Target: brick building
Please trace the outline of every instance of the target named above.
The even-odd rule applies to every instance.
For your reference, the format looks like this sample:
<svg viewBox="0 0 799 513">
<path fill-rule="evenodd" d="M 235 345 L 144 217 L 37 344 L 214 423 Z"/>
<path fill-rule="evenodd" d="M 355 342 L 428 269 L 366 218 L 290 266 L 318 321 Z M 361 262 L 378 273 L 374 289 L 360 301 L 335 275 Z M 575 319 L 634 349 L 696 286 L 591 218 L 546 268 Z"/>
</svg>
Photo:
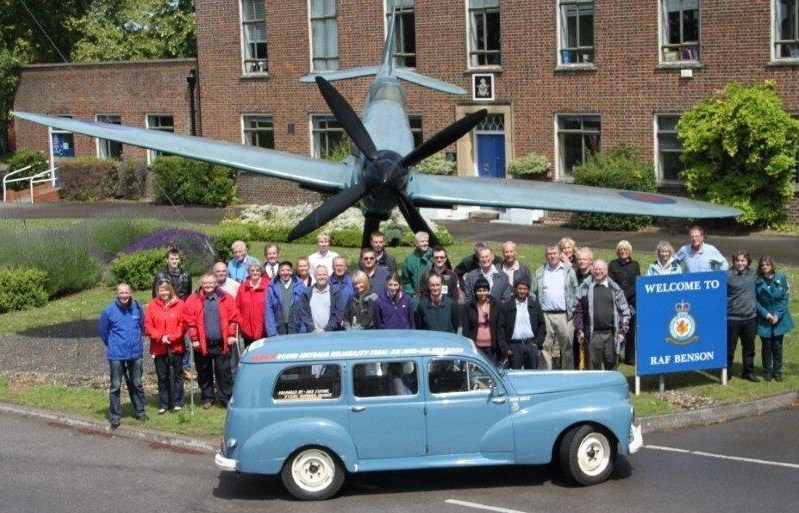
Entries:
<svg viewBox="0 0 799 513">
<path fill-rule="evenodd" d="M 590 151 L 629 143 L 651 156 L 663 190 L 679 190 L 679 144 L 673 131 L 679 114 L 733 81 L 749 84 L 773 79 L 787 111 L 799 113 L 799 0 L 765 0 L 758 2 L 731 2 L 720 0 L 372 0 L 196 0 L 198 59 L 114 63 L 25 66 L 14 109 L 94 119 L 101 115 L 115 122 L 186 133 L 191 131 L 191 97 L 187 74 L 196 69 L 195 131 L 200 135 L 322 157 L 337 145 L 342 135 L 315 86 L 297 81 L 309 72 L 373 65 L 379 62 L 386 26 L 387 1 L 400 11 L 395 63 L 462 87 L 470 93 L 460 98 L 406 84 L 411 123 L 421 140 L 461 117 L 482 107 L 490 111 L 486 121 L 448 150 L 457 157 L 458 175 L 504 175 L 504 162 L 532 151 L 546 154 L 553 163 L 553 179 L 569 181 L 572 167 L 582 162 Z M 298 202 L 311 197 L 291 184 L 242 172 L 238 188 L 246 201 Z M 67 133 L 48 137 L 47 128 L 16 122 L 17 146 L 52 151 L 53 141 L 61 154 Z M 122 148 L 74 135 L 74 153 L 145 158 L 145 150 Z M 336 82 L 336 86 L 358 110 L 370 78 Z"/>
</svg>

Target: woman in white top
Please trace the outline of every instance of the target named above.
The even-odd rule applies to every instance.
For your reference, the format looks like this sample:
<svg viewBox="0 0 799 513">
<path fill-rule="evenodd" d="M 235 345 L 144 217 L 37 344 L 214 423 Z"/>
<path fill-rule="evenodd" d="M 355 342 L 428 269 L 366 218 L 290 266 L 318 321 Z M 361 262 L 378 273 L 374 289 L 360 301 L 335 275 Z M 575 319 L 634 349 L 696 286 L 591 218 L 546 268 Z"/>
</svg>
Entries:
<svg viewBox="0 0 799 513">
<path fill-rule="evenodd" d="M 675 253 L 674 249 L 670 243 L 666 241 L 661 241 L 657 244 L 656 253 L 656 260 L 647 268 L 646 276 L 653 276 L 677 274 L 682 274 L 682 269 L 679 264 L 674 258 Z"/>
</svg>

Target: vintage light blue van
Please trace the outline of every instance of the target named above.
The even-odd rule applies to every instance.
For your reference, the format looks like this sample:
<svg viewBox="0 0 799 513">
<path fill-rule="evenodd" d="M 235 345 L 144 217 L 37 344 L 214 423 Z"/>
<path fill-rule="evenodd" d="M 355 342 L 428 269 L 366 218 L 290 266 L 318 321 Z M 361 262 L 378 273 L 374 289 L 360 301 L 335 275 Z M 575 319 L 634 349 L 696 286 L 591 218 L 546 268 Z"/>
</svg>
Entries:
<svg viewBox="0 0 799 513">
<path fill-rule="evenodd" d="M 642 444 L 641 429 L 634 425 L 627 381 L 619 372 L 497 370 L 466 337 L 430 331 L 373 330 L 282 336 L 255 342 L 243 353 L 227 415 L 221 449 L 214 461 L 221 470 L 258 474 L 280 474 L 283 484 L 296 499 L 325 500 L 338 492 L 348 473 L 402 469 L 527 464 L 545 464 L 557 458 L 564 473 L 582 486 L 603 482 L 612 473 L 617 455 L 634 453 Z"/>
</svg>

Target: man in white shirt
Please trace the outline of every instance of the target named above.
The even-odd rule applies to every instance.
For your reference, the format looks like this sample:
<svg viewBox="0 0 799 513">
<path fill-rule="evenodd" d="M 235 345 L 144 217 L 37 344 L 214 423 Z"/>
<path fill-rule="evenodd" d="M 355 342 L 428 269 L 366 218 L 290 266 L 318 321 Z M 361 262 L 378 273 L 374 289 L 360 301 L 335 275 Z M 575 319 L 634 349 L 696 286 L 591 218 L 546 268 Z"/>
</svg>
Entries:
<svg viewBox="0 0 799 513">
<path fill-rule="evenodd" d="M 229 277 L 228 274 L 227 266 L 224 262 L 220 261 L 214 264 L 213 269 L 214 276 L 216 277 L 219 288 L 228 294 L 234 297 L 236 296 L 240 285 L 240 283 Z"/>
<path fill-rule="evenodd" d="M 264 250 L 265 261 L 263 265 L 263 273 L 271 280 L 275 280 L 279 275 L 279 252 L 280 254 L 279 246 L 275 244 L 268 244 Z"/>
<path fill-rule="evenodd" d="M 317 237 L 317 252 L 309 255 L 308 260 L 311 272 L 315 272 L 315 270 L 320 264 L 326 267 L 329 277 L 333 272 L 333 259 L 339 255 L 335 252 L 329 250 L 330 242 L 329 234 L 322 232 Z"/>
</svg>

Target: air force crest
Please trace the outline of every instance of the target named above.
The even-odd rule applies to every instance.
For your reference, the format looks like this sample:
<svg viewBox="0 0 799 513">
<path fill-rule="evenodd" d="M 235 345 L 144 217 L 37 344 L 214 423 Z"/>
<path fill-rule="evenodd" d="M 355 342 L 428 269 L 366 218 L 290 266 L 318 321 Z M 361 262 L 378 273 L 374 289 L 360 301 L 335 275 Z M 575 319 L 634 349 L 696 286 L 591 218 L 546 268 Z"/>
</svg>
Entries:
<svg viewBox="0 0 799 513">
<path fill-rule="evenodd" d="M 687 345 L 697 341 L 699 337 L 696 333 L 696 320 L 688 313 L 692 305 L 682 300 L 675 305 L 676 314 L 672 318 L 669 323 L 669 335 L 664 342 L 679 345 Z"/>
</svg>

